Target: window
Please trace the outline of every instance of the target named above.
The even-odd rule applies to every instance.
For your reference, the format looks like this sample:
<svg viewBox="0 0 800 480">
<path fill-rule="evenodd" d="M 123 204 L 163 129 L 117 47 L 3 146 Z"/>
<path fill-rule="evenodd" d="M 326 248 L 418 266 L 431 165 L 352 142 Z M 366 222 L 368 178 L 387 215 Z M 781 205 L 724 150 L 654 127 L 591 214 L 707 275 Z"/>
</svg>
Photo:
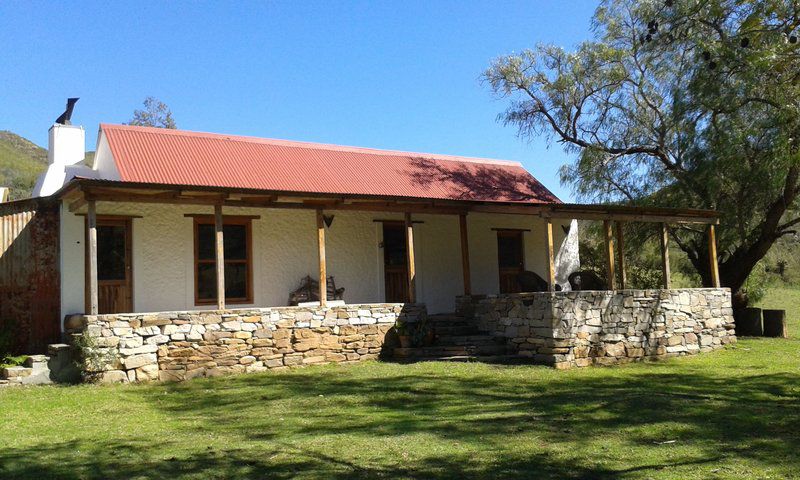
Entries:
<svg viewBox="0 0 800 480">
<path fill-rule="evenodd" d="M 223 221 L 225 294 L 227 303 L 252 303 L 252 258 L 251 249 L 251 218 L 239 218 L 226 216 Z M 195 217 L 194 235 L 195 239 L 195 302 L 199 305 L 216 303 L 217 298 L 216 287 L 217 283 L 216 272 L 215 233 L 214 220 L 212 216 Z"/>
</svg>

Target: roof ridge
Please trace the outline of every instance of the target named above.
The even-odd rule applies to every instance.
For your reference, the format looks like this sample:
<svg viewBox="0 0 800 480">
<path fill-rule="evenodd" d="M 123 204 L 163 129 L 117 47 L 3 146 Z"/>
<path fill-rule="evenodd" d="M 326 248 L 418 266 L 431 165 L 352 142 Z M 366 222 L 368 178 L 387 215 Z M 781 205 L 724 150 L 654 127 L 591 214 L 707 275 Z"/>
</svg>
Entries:
<svg viewBox="0 0 800 480">
<path fill-rule="evenodd" d="M 525 167 L 518 161 L 465 156 L 383 149 L 312 142 L 230 134 L 174 129 L 116 124 L 100 123 L 100 130 L 123 130 L 140 131 L 149 133 L 195 137 L 211 138 L 232 141 L 237 141 L 284 146 L 288 147 L 314 149 L 323 149 L 334 151 L 416 157 L 436 160 L 469 163 L 477 163 Z"/>
</svg>

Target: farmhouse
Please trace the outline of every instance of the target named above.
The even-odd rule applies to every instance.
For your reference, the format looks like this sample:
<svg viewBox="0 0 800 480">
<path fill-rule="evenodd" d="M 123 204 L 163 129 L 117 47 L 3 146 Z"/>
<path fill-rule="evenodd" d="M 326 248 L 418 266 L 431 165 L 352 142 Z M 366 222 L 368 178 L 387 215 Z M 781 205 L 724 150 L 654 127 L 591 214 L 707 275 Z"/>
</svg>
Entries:
<svg viewBox="0 0 800 480">
<path fill-rule="evenodd" d="M 517 162 L 361 148 L 122 125 L 100 125 L 94 164 L 85 166 L 84 129 L 66 122 L 50 127 L 49 168 L 37 184 L 34 198 L 0 204 L 0 325 L 21 351 L 36 353 L 75 334 L 84 334 L 105 357 L 97 372 L 107 381 L 171 380 L 316 363 L 355 361 L 386 356 L 397 358 L 465 357 L 523 358 L 560 367 L 584 366 L 709 351 L 734 340 L 729 290 L 719 288 L 715 261 L 709 262 L 714 285 L 700 289 L 669 289 L 668 224 L 691 223 L 713 231 L 718 215 L 712 211 L 564 204 Z M 628 290 L 621 247 L 623 222 L 652 222 L 660 226 L 664 261 L 664 289 Z M 577 291 L 575 272 L 580 271 L 577 219 L 603 220 L 608 254 L 605 288 Z"/>
</svg>

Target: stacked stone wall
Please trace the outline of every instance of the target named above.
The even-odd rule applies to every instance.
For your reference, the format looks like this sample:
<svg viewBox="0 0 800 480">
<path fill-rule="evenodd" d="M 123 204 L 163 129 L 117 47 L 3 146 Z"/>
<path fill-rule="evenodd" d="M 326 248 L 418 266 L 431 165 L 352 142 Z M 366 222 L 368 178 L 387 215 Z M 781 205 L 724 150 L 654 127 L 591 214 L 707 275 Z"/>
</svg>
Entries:
<svg viewBox="0 0 800 480">
<path fill-rule="evenodd" d="M 710 351 L 736 341 L 729 289 L 674 289 L 670 290 L 638 290 L 537 293 L 460 297 L 456 300 L 458 312 L 471 318 L 481 330 L 505 339 L 512 352 L 558 368 L 580 367 L 595 364 L 608 365 L 646 359 L 654 359 Z"/>
<path fill-rule="evenodd" d="M 354 362 L 378 358 L 381 354 L 389 332 L 398 320 L 409 322 L 422 321 L 427 315 L 424 304 L 367 304 L 325 308 L 319 307 L 285 307 L 224 311 L 192 311 L 143 314 L 82 315 L 67 318 L 67 326 L 76 337 L 84 353 L 84 365 L 87 372 L 105 382 L 164 381 L 178 381 L 196 377 L 262 371 L 310 364 Z"/>
</svg>

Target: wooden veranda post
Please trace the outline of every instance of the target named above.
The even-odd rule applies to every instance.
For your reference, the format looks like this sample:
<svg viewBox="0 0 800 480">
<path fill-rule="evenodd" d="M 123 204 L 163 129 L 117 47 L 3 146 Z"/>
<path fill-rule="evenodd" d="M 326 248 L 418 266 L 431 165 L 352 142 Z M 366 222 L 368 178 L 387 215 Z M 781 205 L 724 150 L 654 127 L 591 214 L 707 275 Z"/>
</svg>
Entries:
<svg viewBox="0 0 800 480">
<path fill-rule="evenodd" d="M 627 283 L 624 249 L 624 241 L 623 222 L 617 220 L 616 225 L 616 235 L 618 263 L 620 286 L 619 284 L 620 289 L 626 289 Z"/>
<path fill-rule="evenodd" d="M 545 240 L 547 259 L 546 258 L 547 272 L 548 291 L 553 292 L 555 291 L 555 276 L 554 253 L 553 227 L 551 218 L 545 218 Z"/>
<path fill-rule="evenodd" d="M 214 206 L 215 224 L 215 252 L 216 266 L 217 288 L 217 310 L 225 310 L 225 276 L 224 247 L 223 222 L 222 205 L 218 204 Z"/>
<path fill-rule="evenodd" d="M 604 220 L 603 226 L 606 250 L 607 274 L 608 288 L 611 290 L 617 290 L 615 266 L 614 243 L 612 231 L 612 225 L 610 220 Z"/>
<path fill-rule="evenodd" d="M 471 295 L 471 277 L 469 255 L 468 241 L 467 218 L 466 214 L 460 214 L 459 217 L 460 233 L 461 247 L 462 267 L 463 279 L 464 295 Z"/>
<path fill-rule="evenodd" d="M 89 292 L 89 315 L 98 315 L 98 271 L 97 266 L 98 262 L 97 245 L 97 228 L 96 201 L 92 199 L 87 201 L 88 209 L 87 217 L 88 235 L 88 244 Z"/>
<path fill-rule="evenodd" d="M 318 240 L 319 281 L 319 296 L 320 306 L 325 306 L 327 302 L 327 280 L 325 242 L 325 225 L 322 209 L 317 209 L 316 213 Z"/>
<path fill-rule="evenodd" d="M 415 262 L 414 251 L 413 228 L 413 224 L 411 218 L 411 213 L 405 212 L 406 243 L 407 268 L 408 274 L 408 299 L 409 303 L 416 303 L 415 278 Z"/>
<path fill-rule="evenodd" d="M 717 245 L 715 233 L 715 226 L 712 224 L 708 224 L 708 246 L 710 269 L 711 283 L 713 288 L 719 288 L 720 286 L 719 272 L 717 252 Z"/>
<path fill-rule="evenodd" d="M 671 288 L 671 279 L 669 255 L 669 231 L 666 223 L 661 223 L 660 241 L 662 260 L 663 286 L 666 290 Z"/>
</svg>

